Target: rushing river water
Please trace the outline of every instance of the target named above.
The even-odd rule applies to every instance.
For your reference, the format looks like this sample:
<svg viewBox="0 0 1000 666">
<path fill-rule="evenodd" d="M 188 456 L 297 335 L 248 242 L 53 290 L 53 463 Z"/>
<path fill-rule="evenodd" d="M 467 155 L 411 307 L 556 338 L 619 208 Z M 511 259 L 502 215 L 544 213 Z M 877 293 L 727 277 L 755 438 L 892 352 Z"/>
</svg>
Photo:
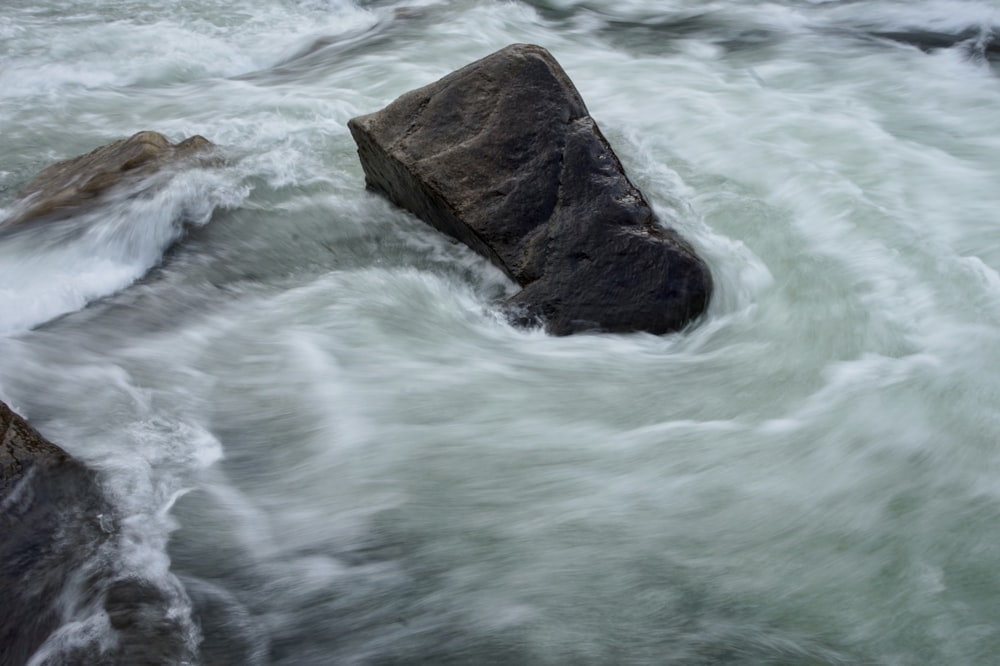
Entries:
<svg viewBox="0 0 1000 666">
<path fill-rule="evenodd" d="M 147 128 L 177 140 L 198 132 L 224 147 L 227 167 L 187 173 L 151 198 L 116 202 L 69 222 L 0 236 L 0 396 L 52 439 L 98 470 L 131 535 L 124 565 L 175 590 L 172 612 L 206 664 L 835 664 L 944 665 L 997 663 L 1000 642 L 1000 68 L 995 62 L 1000 11 L 991 0 L 722 0 L 372 1 L 324 0 L 4 1 L 0 7 L 0 209 L 44 166 Z M 517 289 L 486 261 L 367 191 L 346 121 L 514 41 L 543 44 L 567 69 L 628 171 L 660 215 L 688 238 L 712 267 L 717 291 L 707 316 L 683 334 L 551 336 L 508 326 L 494 304 Z M 34 662 L 57 663 L 60 646 L 105 632 L 107 617 L 72 617 Z"/>
</svg>

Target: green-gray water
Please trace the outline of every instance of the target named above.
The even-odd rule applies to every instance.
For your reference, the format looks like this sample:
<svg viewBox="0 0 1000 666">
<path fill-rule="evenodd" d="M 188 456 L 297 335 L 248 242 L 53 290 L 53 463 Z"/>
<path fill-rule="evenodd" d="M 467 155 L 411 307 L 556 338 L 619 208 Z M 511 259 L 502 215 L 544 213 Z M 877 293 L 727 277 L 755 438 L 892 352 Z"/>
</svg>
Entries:
<svg viewBox="0 0 1000 666">
<path fill-rule="evenodd" d="M 174 609 L 211 664 L 782 664 L 989 665 L 1000 655 L 1000 231 L 1000 70 L 993 61 L 1000 9 L 987 0 L 892 1 L 587 0 L 509 1 L 184 0 L 168 3 L 5 0 L 0 9 L 0 208 L 42 167 L 145 128 L 179 139 L 199 132 L 226 149 L 229 166 L 180 178 L 155 199 L 121 202 L 67 225 L 0 237 L 0 397 L 100 473 L 133 535 L 127 565 L 145 577 L 180 580 Z M 631 176 L 655 207 L 710 263 L 718 290 L 707 317 L 679 336 L 587 335 L 559 339 L 507 326 L 493 304 L 516 288 L 486 261 L 366 191 L 346 121 L 512 42 L 541 43 L 564 65 Z M 72 618 L 35 663 L 57 663 L 60 646 L 107 630 L 100 613 Z M 927 35 L 957 35 L 951 48 L 928 48 Z M 171 223 L 181 209 L 197 222 L 183 231 Z M 208 597 L 217 613 L 191 614 Z"/>
</svg>

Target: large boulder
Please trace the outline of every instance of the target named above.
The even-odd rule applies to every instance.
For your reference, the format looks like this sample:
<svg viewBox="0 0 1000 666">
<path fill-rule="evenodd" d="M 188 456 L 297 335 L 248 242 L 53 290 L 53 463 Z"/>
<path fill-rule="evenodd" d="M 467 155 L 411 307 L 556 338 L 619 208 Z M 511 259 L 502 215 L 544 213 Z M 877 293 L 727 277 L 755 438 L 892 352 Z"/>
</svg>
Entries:
<svg viewBox="0 0 1000 666">
<path fill-rule="evenodd" d="M 357 144 L 368 187 L 487 257 L 523 288 L 504 305 L 517 323 L 543 322 L 549 332 L 562 335 L 588 330 L 665 333 L 681 329 L 706 310 L 713 285 L 709 269 L 677 233 L 660 225 L 642 193 L 631 183 L 572 82 L 550 53 L 538 46 L 517 44 L 470 64 L 425 87 L 406 93 L 381 111 L 352 119 L 348 125 Z"/>
<path fill-rule="evenodd" d="M 140 185 L 145 179 L 171 165 L 176 165 L 186 160 L 207 159 L 214 144 L 198 134 L 173 145 L 164 135 L 151 131 L 141 131 L 126 139 L 119 140 L 98 148 L 87 154 L 56 163 L 42 171 L 20 191 L 12 207 L 13 214 L 2 224 L 8 226 L 41 218 L 61 217 L 98 202 L 103 195 L 118 187 Z"/>
</svg>

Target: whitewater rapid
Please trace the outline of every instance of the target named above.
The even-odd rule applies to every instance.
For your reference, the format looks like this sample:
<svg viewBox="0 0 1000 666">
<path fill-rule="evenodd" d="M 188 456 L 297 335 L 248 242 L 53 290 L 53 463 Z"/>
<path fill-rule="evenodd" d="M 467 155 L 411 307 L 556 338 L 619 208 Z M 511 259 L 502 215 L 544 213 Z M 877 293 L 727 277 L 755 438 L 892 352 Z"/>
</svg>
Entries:
<svg viewBox="0 0 1000 666">
<path fill-rule="evenodd" d="M 207 664 L 991 664 L 1000 649 L 999 533 L 1000 251 L 995 220 L 1000 203 L 1000 81 L 991 39 L 1000 28 L 1000 10 L 987 0 L 701 2 L 284 0 L 81 3 L 7 0 L 0 9 L 0 217 L 32 176 L 51 163 L 147 128 L 177 139 L 200 133 L 222 147 L 226 166 L 187 174 L 153 197 L 119 201 L 62 224 L 0 234 L 0 396 L 49 437 L 98 471 L 132 538 L 126 567 L 179 591 L 173 602 Z M 635 184 L 710 264 L 717 289 L 708 313 L 695 327 L 674 336 L 585 334 L 561 339 L 508 326 L 494 305 L 516 288 L 486 261 L 367 191 L 346 121 L 512 42 L 540 43 L 566 68 Z M 68 619 L 66 637 L 107 626 L 100 614 Z M 928 35 L 952 35 L 953 47 L 927 46 Z"/>
</svg>

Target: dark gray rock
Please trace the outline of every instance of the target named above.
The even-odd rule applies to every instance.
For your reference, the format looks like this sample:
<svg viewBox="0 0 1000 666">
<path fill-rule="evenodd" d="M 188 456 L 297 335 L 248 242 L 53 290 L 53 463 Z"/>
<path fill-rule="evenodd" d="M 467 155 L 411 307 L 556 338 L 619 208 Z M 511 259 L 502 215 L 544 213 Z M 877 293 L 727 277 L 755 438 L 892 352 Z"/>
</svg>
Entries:
<svg viewBox="0 0 1000 666">
<path fill-rule="evenodd" d="M 998 38 L 996 28 L 984 27 L 971 27 L 949 32 L 914 28 L 905 30 L 875 31 L 869 33 L 874 37 L 912 46 L 928 53 L 943 49 L 959 47 L 972 59 L 996 61 L 1000 59 L 1000 38 Z"/>
<path fill-rule="evenodd" d="M 87 154 L 56 163 L 39 173 L 18 195 L 12 207 L 13 213 L 2 225 L 9 226 L 32 220 L 64 216 L 99 201 L 104 194 L 119 186 L 135 185 L 169 165 L 176 165 L 186 160 L 198 161 L 203 164 L 210 162 L 212 143 L 203 137 L 195 135 L 175 145 L 161 134 L 151 131 L 142 131 L 132 136 L 98 148 Z"/>
<path fill-rule="evenodd" d="M 562 335 L 588 330 L 664 333 L 681 329 L 707 309 L 712 289 L 711 273 L 688 244 L 673 231 L 659 225 L 647 201 L 626 176 L 621 164 L 601 133 L 569 77 L 545 49 L 532 45 L 511 45 L 422 88 L 405 94 L 381 111 L 352 119 L 349 123 L 369 187 L 487 257 L 524 289 L 504 304 L 513 320 L 526 324 L 542 321 L 551 333 Z"/>
<path fill-rule="evenodd" d="M 57 446 L 49 442 L 4 403 L 0 401 L 0 588 L 3 599 L 0 605 L 0 665 L 23 664 L 63 621 L 59 598 L 70 576 L 92 557 L 107 536 L 101 528 L 101 517 L 108 511 L 92 473 Z"/>
<path fill-rule="evenodd" d="M 0 608 L 0 666 L 18 666 L 25 663 L 68 622 L 106 612 L 111 630 L 110 649 L 95 636 L 47 645 L 41 664 L 99 663 L 119 666 L 191 663 L 195 657 L 184 620 L 172 613 L 180 586 L 176 580 L 147 580 L 125 571 L 119 559 L 122 551 L 117 517 L 105 497 L 95 473 L 42 436 L 30 425 L 0 400 Z"/>
<path fill-rule="evenodd" d="M 135 664 L 161 665 L 188 664 L 196 662 L 195 651 L 186 639 L 190 617 L 175 613 L 178 592 L 184 593 L 178 580 L 156 581 L 134 577 L 119 577 L 106 586 L 104 608 L 117 639 L 115 647 L 112 651 L 101 656 L 101 662 L 118 666 L 129 666 Z"/>
</svg>

